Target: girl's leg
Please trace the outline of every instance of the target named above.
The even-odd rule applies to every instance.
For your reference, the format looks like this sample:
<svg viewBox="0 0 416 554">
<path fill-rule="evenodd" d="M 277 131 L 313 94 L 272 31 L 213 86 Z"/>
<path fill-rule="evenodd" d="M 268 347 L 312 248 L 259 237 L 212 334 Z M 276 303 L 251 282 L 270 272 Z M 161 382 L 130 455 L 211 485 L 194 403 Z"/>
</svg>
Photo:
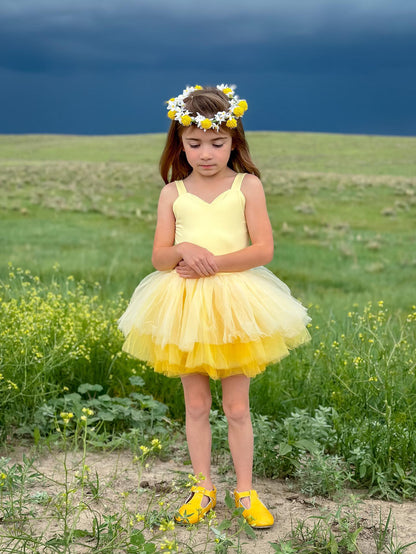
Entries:
<svg viewBox="0 0 416 554">
<path fill-rule="evenodd" d="M 250 379 L 243 375 L 236 375 L 222 380 L 223 396 L 223 405 L 229 427 L 229 443 L 237 478 L 236 492 L 241 493 L 247 493 L 243 496 L 235 495 L 236 506 L 244 507 L 243 515 L 251 526 L 257 528 L 270 528 L 274 522 L 273 516 L 252 491 L 253 438 L 253 433 L 249 407 L 249 391 Z"/>
<path fill-rule="evenodd" d="M 243 375 L 235 375 L 222 380 L 223 400 L 223 404 L 224 412 L 228 420 L 229 432 L 228 436 L 230 449 L 236 473 L 237 483 L 236 490 L 241 491 L 251 490 L 252 484 L 253 446 L 253 433 L 249 405 L 249 393 L 250 379 Z"/>
<path fill-rule="evenodd" d="M 197 477 L 200 473 L 206 478 L 197 484 L 211 490 L 213 487 L 211 476 L 211 432 L 209 420 L 209 415 L 212 401 L 208 375 L 191 374 L 181 377 L 183 386 L 186 410 L 186 434 L 188 446 L 194 473 Z"/>
</svg>

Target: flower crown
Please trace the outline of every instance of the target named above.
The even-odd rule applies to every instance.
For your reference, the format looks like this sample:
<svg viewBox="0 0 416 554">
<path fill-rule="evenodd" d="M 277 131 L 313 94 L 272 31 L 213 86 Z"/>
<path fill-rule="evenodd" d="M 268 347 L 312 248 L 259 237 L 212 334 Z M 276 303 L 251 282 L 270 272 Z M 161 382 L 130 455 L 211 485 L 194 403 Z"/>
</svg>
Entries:
<svg viewBox="0 0 416 554">
<path fill-rule="evenodd" d="M 198 113 L 194 116 L 187 110 L 184 100 L 192 93 L 197 90 L 203 90 L 203 87 L 196 85 L 193 87 L 188 87 L 178 96 L 167 101 L 168 117 L 173 121 L 177 121 L 182 125 L 186 127 L 194 124 L 205 131 L 209 129 L 219 130 L 221 124 L 225 122 L 227 127 L 234 128 L 237 126 L 237 120 L 243 116 L 248 107 L 246 100 L 240 100 L 238 96 L 234 94 L 235 85 L 226 85 L 222 84 L 215 87 L 226 95 L 229 101 L 229 107 L 228 111 L 220 111 L 210 118 L 204 116 Z"/>
</svg>

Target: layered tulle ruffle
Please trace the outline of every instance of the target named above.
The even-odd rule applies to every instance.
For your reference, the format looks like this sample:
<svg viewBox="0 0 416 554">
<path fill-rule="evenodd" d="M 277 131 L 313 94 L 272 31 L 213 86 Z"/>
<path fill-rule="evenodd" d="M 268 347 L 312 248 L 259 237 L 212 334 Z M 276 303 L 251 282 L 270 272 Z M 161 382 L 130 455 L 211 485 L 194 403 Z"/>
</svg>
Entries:
<svg viewBox="0 0 416 554">
<path fill-rule="evenodd" d="M 252 377 L 263 371 L 266 365 L 278 361 L 288 354 L 290 350 L 310 339 L 306 326 L 310 319 L 304 307 L 290 295 L 289 288 L 264 266 L 245 271 L 232 273 L 220 273 L 207 278 L 195 279 L 182 279 L 175 271 L 155 272 L 147 276 L 139 285 L 134 293 L 127 309 L 119 321 L 119 327 L 127 337 L 122 350 L 152 365 L 155 370 L 168 376 L 178 376 L 193 373 L 204 373 L 213 378 L 222 378 L 237 374 L 243 374 Z"/>
</svg>

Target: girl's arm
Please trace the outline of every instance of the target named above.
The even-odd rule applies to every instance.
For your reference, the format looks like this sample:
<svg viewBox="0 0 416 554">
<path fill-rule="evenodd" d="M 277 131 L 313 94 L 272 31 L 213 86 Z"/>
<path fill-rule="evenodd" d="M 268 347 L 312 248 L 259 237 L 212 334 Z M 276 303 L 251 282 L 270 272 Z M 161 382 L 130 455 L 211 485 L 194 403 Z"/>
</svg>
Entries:
<svg viewBox="0 0 416 554">
<path fill-rule="evenodd" d="M 247 227 L 252 245 L 238 251 L 214 257 L 218 267 L 218 271 L 241 271 L 269 263 L 273 259 L 274 247 L 272 229 L 266 206 L 266 200 L 263 187 L 260 180 L 255 175 L 245 175 L 242 185 L 242 191 L 246 199 L 245 210 L 245 215 Z"/>
<path fill-rule="evenodd" d="M 219 272 L 226 272 L 243 271 L 255 267 L 269 263 L 272 259 L 274 250 L 272 229 L 267 210 L 266 201 L 263 187 L 259 179 L 253 175 L 245 175 L 242 187 L 242 191 L 246 198 L 245 215 L 247 226 L 251 241 L 251 245 L 238 251 L 213 257 Z M 182 277 L 191 278 L 196 277 L 191 268 L 187 267 L 185 262 L 182 261 L 178 264 L 177 271 Z"/>
<path fill-rule="evenodd" d="M 175 183 L 170 183 L 162 189 L 159 200 L 157 216 L 157 221 L 152 254 L 152 263 L 155 269 L 162 271 L 174 269 L 182 259 L 189 266 L 197 277 L 207 276 L 215 274 L 218 270 L 213 254 L 206 249 L 191 243 L 185 242 L 175 245 L 175 219 L 173 211 L 173 204 L 178 195 Z"/>
</svg>

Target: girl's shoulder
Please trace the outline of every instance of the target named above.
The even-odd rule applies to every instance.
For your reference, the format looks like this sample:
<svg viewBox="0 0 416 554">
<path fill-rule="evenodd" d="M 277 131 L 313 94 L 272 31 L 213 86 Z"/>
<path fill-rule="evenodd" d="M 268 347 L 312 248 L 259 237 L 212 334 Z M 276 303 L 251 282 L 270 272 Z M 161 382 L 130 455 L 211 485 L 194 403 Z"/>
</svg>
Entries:
<svg viewBox="0 0 416 554">
<path fill-rule="evenodd" d="M 163 186 L 165 187 L 161 188 L 160 197 L 160 202 L 172 204 L 176 199 L 178 196 L 178 192 L 175 180 Z"/>
<path fill-rule="evenodd" d="M 171 191 L 177 191 L 176 181 L 173 181 L 168 183 L 162 188 L 162 192 L 166 193 L 165 194 L 170 192 Z"/>
<path fill-rule="evenodd" d="M 245 197 L 248 199 L 254 196 L 260 195 L 264 195 L 264 191 L 263 186 L 260 179 L 256 176 L 252 174 L 245 174 L 241 186 L 241 190 Z"/>
</svg>

